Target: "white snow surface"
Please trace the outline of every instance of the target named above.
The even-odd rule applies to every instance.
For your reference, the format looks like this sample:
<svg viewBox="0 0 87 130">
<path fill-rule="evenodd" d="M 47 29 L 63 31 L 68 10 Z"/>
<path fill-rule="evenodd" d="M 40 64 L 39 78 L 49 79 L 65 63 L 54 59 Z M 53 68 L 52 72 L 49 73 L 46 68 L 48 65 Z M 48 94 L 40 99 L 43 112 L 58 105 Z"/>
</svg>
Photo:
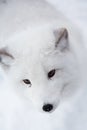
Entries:
<svg viewBox="0 0 87 130">
<path fill-rule="evenodd" d="M 78 99 L 77 98 L 75 102 L 72 102 L 68 105 L 66 105 L 65 109 L 60 108 L 51 114 L 45 114 L 38 112 L 35 108 L 28 105 L 28 101 L 26 101 L 21 97 L 17 97 L 17 95 L 12 91 L 14 90 L 9 90 L 3 87 L 2 89 L 3 77 L 2 73 L 1 71 L 0 80 L 0 130 L 87 130 L 87 88 L 85 87 L 84 86 L 85 90 L 81 91 L 81 92 Z M 47 0 L 55 6 L 55 8 L 63 12 L 64 14 L 65 15 L 78 26 L 80 27 L 83 35 L 84 41 L 86 43 L 87 39 L 86 40 L 87 26 L 87 0 Z M 63 116 L 62 118 L 63 112 L 65 116 L 64 123 L 62 120 Z M 60 120 L 56 120 L 58 116 Z M 86 45 L 85 43 L 85 47 L 87 47 L 87 43 Z M 16 123 L 16 124 L 14 123 L 15 121 Z M 28 127 L 29 125 L 30 129 Z M 59 126 L 58 124 L 59 122 Z"/>
</svg>

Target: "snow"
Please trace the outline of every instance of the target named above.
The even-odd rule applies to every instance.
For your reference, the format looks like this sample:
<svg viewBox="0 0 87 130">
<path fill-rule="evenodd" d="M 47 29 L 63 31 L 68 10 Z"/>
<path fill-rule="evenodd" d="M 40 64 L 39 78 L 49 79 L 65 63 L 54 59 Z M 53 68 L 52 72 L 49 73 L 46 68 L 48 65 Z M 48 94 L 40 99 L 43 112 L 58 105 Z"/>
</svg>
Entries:
<svg viewBox="0 0 87 130">
<path fill-rule="evenodd" d="M 68 107 L 63 110 L 60 107 L 60 113 L 57 112 L 57 111 L 50 115 L 46 115 L 42 113 L 37 112 L 37 110 L 36 109 L 31 107 L 28 105 L 28 101 L 25 101 L 23 98 L 22 100 L 18 97 L 17 96 L 12 90 L 7 90 L 3 85 L 3 89 L 1 86 L 2 86 L 3 78 L 2 73 L 0 76 L 1 83 L 0 84 L 0 130 L 28 130 L 28 126 L 29 124 L 30 128 L 30 130 L 39 130 L 39 128 L 43 129 L 44 130 L 56 130 L 60 129 L 61 130 L 87 130 L 87 92 L 87 88 L 80 93 L 79 99 L 75 102 L 69 105 Z M 84 38 L 85 43 L 87 39 L 86 38 L 87 28 L 86 23 L 87 25 L 87 1 L 85 0 L 47 0 L 55 6 L 55 8 L 61 11 L 73 22 L 78 26 L 80 27 Z M 66 113 L 65 117 L 65 121 L 64 123 L 60 121 L 56 121 L 57 116 L 60 116 L 60 118 L 58 119 L 62 120 L 62 116 L 65 111 Z M 32 117 L 32 115 L 36 115 L 36 117 Z M 12 123 L 15 122 L 21 122 L 19 123 Z M 54 123 L 51 125 L 52 121 Z M 87 47 L 87 44 L 84 45 Z M 59 126 L 58 123 L 58 122 L 60 122 Z M 33 122 L 31 120 L 32 118 Z M 41 121 L 42 119 L 43 121 L 43 122 Z M 23 126 L 21 125 L 24 124 Z M 59 127 L 56 126 L 58 125 Z M 31 129 L 32 128 L 33 126 L 33 129 Z M 34 113 L 33 111 L 34 109 Z M 3 110 L 3 114 L 2 112 Z M 38 114 L 38 118 L 37 116 Z M 28 107 L 25 107 L 26 106 Z"/>
</svg>

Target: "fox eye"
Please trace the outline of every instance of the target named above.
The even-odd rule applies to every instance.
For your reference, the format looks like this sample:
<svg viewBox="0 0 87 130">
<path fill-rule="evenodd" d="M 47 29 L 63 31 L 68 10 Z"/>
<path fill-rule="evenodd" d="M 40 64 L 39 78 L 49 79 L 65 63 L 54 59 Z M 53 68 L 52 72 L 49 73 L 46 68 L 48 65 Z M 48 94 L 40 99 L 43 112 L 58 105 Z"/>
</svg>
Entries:
<svg viewBox="0 0 87 130">
<path fill-rule="evenodd" d="M 24 79 L 23 82 L 31 87 L 31 83 L 29 79 Z"/>
<path fill-rule="evenodd" d="M 48 72 L 48 77 L 49 79 L 53 77 L 55 74 L 56 70 L 54 69 Z"/>
</svg>

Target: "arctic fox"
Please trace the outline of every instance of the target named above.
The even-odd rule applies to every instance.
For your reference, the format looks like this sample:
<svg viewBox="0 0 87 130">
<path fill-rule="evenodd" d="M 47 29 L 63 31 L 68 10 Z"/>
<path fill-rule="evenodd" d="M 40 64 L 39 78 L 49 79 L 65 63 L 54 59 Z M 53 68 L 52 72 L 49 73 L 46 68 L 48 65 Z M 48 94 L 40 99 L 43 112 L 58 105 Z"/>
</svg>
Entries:
<svg viewBox="0 0 87 130">
<path fill-rule="evenodd" d="M 83 49 L 82 40 L 78 30 L 68 19 L 59 12 L 54 9 L 54 7 L 43 0 L 8 0 L 0 2 L 0 64 L 5 73 L 6 77 L 10 84 L 9 88 L 14 89 L 18 95 L 20 95 L 22 99 L 26 99 L 30 104 L 30 100 L 34 104 L 39 111 L 46 113 L 54 113 L 54 109 L 58 110 L 62 103 L 69 100 L 76 92 L 80 86 L 80 82 L 82 79 L 82 75 L 83 73 L 81 67 L 83 63 Z M 33 126 L 31 128 L 29 124 L 29 128 L 25 128 L 31 130 Z"/>
</svg>

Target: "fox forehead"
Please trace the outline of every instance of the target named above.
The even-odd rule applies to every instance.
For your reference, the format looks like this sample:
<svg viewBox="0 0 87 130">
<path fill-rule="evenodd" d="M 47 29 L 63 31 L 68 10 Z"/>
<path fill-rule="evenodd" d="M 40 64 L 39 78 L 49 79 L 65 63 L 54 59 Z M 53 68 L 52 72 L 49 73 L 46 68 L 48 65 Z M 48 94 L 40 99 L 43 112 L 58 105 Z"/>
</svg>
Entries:
<svg viewBox="0 0 87 130">
<path fill-rule="evenodd" d="M 36 44 L 37 48 L 42 47 L 45 45 L 48 45 L 45 43 L 53 40 L 55 40 L 53 33 L 52 25 L 49 26 L 45 25 L 46 26 L 35 28 L 37 27 L 30 28 L 30 27 L 24 30 L 22 30 L 12 34 L 11 36 L 6 39 L 5 39 L 4 43 L 6 41 L 7 44 L 10 44 L 11 41 L 11 43 L 15 42 L 16 45 L 17 43 L 18 47 L 20 45 L 24 45 L 26 47 L 32 47 L 30 46 L 35 47 Z"/>
<path fill-rule="evenodd" d="M 33 63 L 37 61 L 36 60 L 40 59 L 41 55 L 42 57 L 46 57 L 47 54 L 52 52 L 54 48 L 54 44 L 55 40 L 52 30 L 48 29 L 36 29 L 38 30 L 34 30 L 32 31 L 28 30 L 21 32 L 19 32 L 10 37 L 4 42 L 5 46 L 9 47 L 10 53 L 14 56 L 16 61 L 18 60 L 22 60 L 25 61 L 26 59 L 26 64 L 29 60 L 29 63 Z M 31 61 L 33 62 L 30 62 Z"/>
</svg>

